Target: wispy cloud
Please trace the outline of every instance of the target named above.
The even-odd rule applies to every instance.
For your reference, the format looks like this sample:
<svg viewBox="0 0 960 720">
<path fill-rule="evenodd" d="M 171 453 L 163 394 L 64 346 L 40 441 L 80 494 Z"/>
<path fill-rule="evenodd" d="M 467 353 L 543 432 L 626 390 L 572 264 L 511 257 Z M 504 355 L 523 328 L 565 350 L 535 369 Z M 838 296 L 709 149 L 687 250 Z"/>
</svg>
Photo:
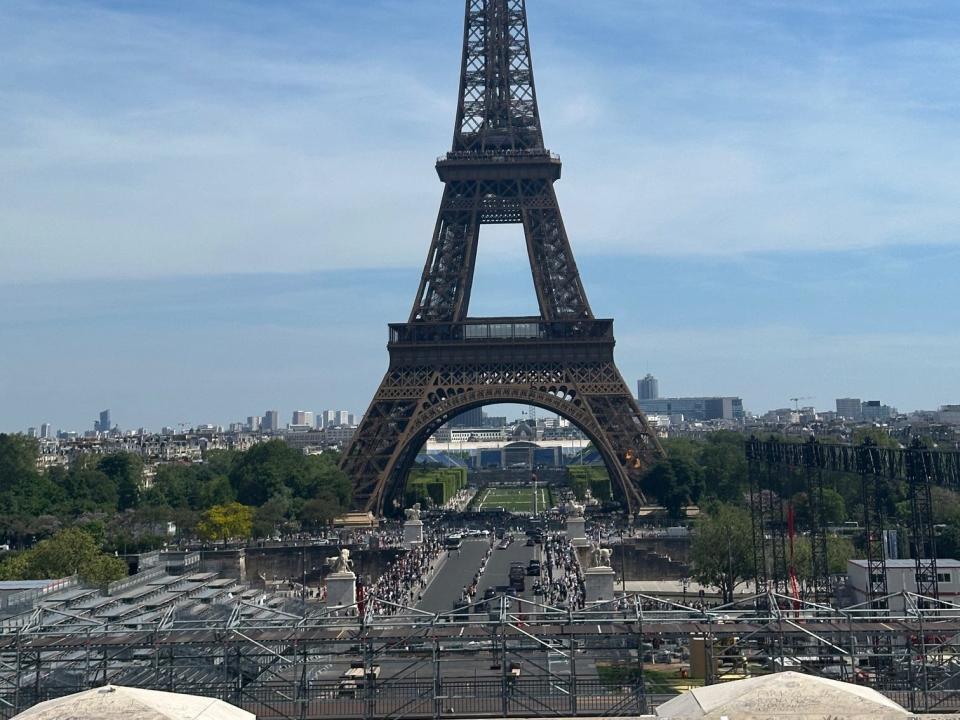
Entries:
<svg viewBox="0 0 960 720">
<path fill-rule="evenodd" d="M 429 161 L 449 143 L 457 76 L 460 12 L 437 2 L 283 3 L 238 2 L 127 4 L 87 1 L 9 0 L 0 14 L 0 282 L 63 277 L 127 276 L 419 265 L 426 249 L 440 190 Z M 577 254 L 694 255 L 873 247 L 898 244 L 957 244 L 960 196 L 950 159 L 960 154 L 957 125 L 960 90 L 949 80 L 960 72 L 957 8 L 948 3 L 727 3 L 614 0 L 586 5 L 546 0 L 529 5 L 547 142 L 564 155 L 568 169 L 559 191 Z"/>
</svg>

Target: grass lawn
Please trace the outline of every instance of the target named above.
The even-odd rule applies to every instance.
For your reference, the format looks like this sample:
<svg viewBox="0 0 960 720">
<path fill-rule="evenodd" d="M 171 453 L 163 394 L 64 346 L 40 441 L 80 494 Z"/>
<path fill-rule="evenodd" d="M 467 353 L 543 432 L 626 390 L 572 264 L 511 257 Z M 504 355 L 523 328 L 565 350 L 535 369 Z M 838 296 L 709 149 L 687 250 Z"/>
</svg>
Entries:
<svg viewBox="0 0 960 720">
<path fill-rule="evenodd" d="M 488 487 L 483 490 L 474 506 L 478 510 L 489 509 L 500 507 L 509 512 L 533 512 L 534 506 L 534 492 L 533 488 Z M 550 507 L 550 495 L 548 489 L 544 487 L 538 487 L 536 491 L 537 495 L 537 511 L 542 511 Z"/>
</svg>

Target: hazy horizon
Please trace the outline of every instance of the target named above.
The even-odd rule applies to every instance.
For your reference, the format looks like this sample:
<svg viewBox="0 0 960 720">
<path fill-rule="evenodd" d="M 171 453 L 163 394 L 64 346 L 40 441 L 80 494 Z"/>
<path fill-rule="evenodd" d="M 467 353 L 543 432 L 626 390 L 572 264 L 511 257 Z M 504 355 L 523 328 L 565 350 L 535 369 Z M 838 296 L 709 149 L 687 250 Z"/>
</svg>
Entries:
<svg viewBox="0 0 960 720">
<path fill-rule="evenodd" d="M 266 410 L 365 409 L 386 367 L 386 324 L 407 319 L 443 190 L 431 165 L 450 146 L 459 74 L 462 5 L 430 0 L 268 4 L 245 0 L 147 2 L 11 0 L 0 9 L 0 307 L 0 432 L 48 423 L 64 429 L 86 429 L 105 407 L 122 427 L 234 422 Z M 739 395 L 751 411 L 792 406 L 791 396 L 828 410 L 837 396 L 871 398 L 907 410 L 960 402 L 959 193 L 953 158 L 960 156 L 958 75 L 960 8 L 945 1 L 794 5 L 773 0 L 735 3 L 528 0 L 534 63 L 546 142 L 565 162 L 557 193 L 593 312 L 615 319 L 618 364 L 630 388 L 648 371 L 659 377 L 662 395 Z M 472 314 L 522 315 L 536 311 L 520 228 L 483 228 Z"/>
</svg>

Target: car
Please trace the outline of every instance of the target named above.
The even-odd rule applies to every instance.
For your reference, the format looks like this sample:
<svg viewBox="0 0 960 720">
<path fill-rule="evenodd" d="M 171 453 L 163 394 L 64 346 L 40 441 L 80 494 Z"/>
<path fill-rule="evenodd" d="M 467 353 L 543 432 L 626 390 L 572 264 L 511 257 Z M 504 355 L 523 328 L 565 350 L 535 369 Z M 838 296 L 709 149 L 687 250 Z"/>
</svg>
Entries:
<svg viewBox="0 0 960 720">
<path fill-rule="evenodd" d="M 528 538 L 525 544 L 529 547 L 533 547 L 536 544 L 534 538 L 530 537 L 531 538 Z"/>
</svg>

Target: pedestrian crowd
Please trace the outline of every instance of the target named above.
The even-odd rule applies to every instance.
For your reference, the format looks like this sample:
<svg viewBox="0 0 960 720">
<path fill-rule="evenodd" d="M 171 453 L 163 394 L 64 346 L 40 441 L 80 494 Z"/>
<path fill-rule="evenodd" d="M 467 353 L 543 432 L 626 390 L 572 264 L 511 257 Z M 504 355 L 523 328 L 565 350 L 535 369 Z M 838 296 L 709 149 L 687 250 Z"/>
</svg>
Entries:
<svg viewBox="0 0 960 720">
<path fill-rule="evenodd" d="M 402 606 L 414 606 L 420 600 L 432 573 L 436 570 L 437 564 L 444 549 L 443 536 L 433 533 L 425 533 L 423 543 L 414 546 L 389 566 L 385 570 L 372 584 L 368 590 L 368 595 L 375 597 L 374 611 L 381 614 L 396 614 L 401 611 Z"/>
<path fill-rule="evenodd" d="M 581 567 L 576 555 L 576 551 L 569 539 L 562 535 L 555 535 L 545 538 L 544 545 L 547 561 L 548 582 L 545 595 L 546 604 L 555 606 L 564 602 L 569 609 L 582 609 L 585 604 L 585 589 Z"/>
<path fill-rule="evenodd" d="M 485 571 L 489 560 L 493 552 L 496 540 L 491 534 L 489 544 L 482 558 L 478 571 L 474 574 L 470 584 L 463 589 L 461 599 L 466 602 L 471 602 L 475 601 L 479 582 Z"/>
</svg>

